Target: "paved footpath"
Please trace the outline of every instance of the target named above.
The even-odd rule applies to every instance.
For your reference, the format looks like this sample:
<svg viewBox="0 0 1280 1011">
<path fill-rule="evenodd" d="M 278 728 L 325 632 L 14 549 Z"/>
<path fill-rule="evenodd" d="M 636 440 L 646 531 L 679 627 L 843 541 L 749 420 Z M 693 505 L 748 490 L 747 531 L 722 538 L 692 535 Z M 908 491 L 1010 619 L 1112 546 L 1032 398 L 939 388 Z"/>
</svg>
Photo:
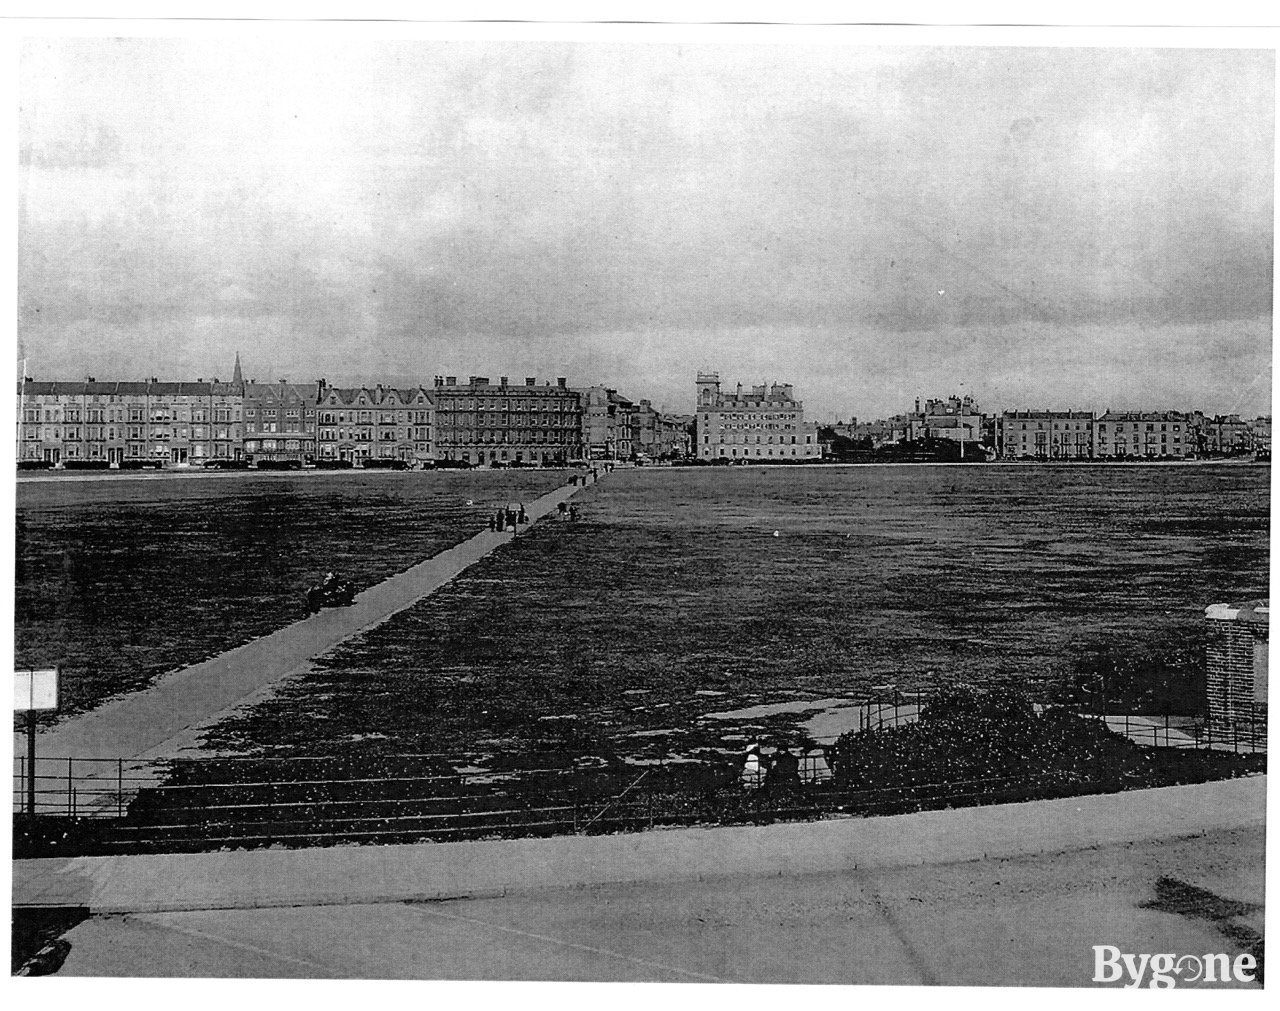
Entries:
<svg viewBox="0 0 1280 1011">
<path fill-rule="evenodd" d="M 1092 945 L 1111 944 L 1126 952 L 1262 954 L 1264 829 L 1248 828 L 1025 857 L 787 876 L 726 877 L 701 881 L 565 888 L 483 899 L 239 910 L 213 910 L 90 916 L 64 936 L 72 948 L 58 976 L 593 981 L 1090 986 L 1095 973 Z M 1160 881 L 1170 879 L 1214 895 L 1212 916 L 1160 902 Z M 741 1005 L 740 993 L 701 989 L 660 993 L 661 1002 L 699 1008 Z M 424 1006 L 454 1006 L 475 998 L 467 992 L 414 989 Z M 792 1001 L 858 1007 L 869 996 L 810 991 Z"/>
<path fill-rule="evenodd" d="M 513 533 L 485 531 L 360 593 L 351 607 L 328 609 L 206 661 L 168 674 L 148 689 L 133 693 L 38 734 L 38 754 L 51 758 L 167 758 L 191 743 L 194 731 L 237 704 L 281 680 L 305 671 L 310 660 L 353 636 L 374 627 L 448 582 L 468 567 L 514 537 Z M 555 510 L 559 503 L 571 497 L 581 486 L 567 484 L 535 500 L 527 510 L 531 523 Z M 23 754 L 19 739 L 15 737 L 15 754 Z"/>
<path fill-rule="evenodd" d="M 1265 822 L 1266 776 L 1254 776 L 1233 780 L 1112 794 L 872 818 L 852 818 L 766 826 L 659 830 L 626 835 L 476 842 L 19 860 L 13 863 L 13 905 L 86 907 L 94 912 L 141 912 L 383 903 L 497 896 L 559 887 L 697 881 L 731 875 L 790 876 L 1022 856 L 1260 826 Z"/>
</svg>

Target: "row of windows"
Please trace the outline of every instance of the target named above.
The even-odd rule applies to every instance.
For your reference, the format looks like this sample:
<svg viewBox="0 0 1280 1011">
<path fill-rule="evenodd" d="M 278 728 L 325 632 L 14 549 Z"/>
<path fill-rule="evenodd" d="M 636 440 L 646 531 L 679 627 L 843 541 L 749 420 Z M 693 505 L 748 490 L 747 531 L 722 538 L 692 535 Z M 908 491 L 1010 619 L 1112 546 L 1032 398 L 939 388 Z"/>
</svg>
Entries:
<svg viewBox="0 0 1280 1011">
<path fill-rule="evenodd" d="M 322 412 L 320 419 L 321 424 L 371 423 L 376 422 L 380 424 L 428 424 L 430 420 L 430 412 L 426 411 L 397 412 L 354 411 L 350 412 Z"/>
<path fill-rule="evenodd" d="M 442 399 L 436 403 L 436 411 L 479 410 L 492 411 L 508 411 L 512 410 L 545 412 L 550 411 L 578 411 L 578 404 L 570 400 L 536 400 L 531 402 L 523 400 L 513 400 L 475 399 Z"/>
<path fill-rule="evenodd" d="M 164 405 L 169 402 L 163 397 L 155 397 L 147 398 L 140 395 L 107 396 L 91 395 L 87 402 L 93 404 L 128 404 L 141 400 L 150 405 Z M 81 397 L 68 401 L 55 396 L 51 401 L 44 400 L 42 395 L 32 395 L 24 399 L 32 401 L 41 406 L 47 406 L 51 404 L 56 407 L 69 403 L 83 405 L 86 401 Z M 187 407 L 194 404 L 205 405 L 211 402 L 209 396 L 174 397 L 173 407 Z M 218 396 L 215 403 L 228 404 L 228 399 Z"/>
<path fill-rule="evenodd" d="M 320 441 L 330 442 L 339 441 L 375 441 L 372 429 L 326 429 L 319 430 L 318 437 Z M 416 429 L 394 429 L 378 430 L 377 440 L 391 442 L 430 438 L 430 431 L 427 427 Z"/>
<path fill-rule="evenodd" d="M 800 411 L 781 413 L 723 413 L 717 412 L 717 419 L 723 422 L 727 420 L 746 421 L 758 421 L 763 419 L 768 421 L 789 420 L 794 420 L 802 416 Z M 711 413 L 704 413 L 703 420 L 709 423 L 711 419 Z"/>
<path fill-rule="evenodd" d="M 257 432 L 271 433 L 284 432 L 294 429 L 299 429 L 303 432 L 309 433 L 314 430 L 314 425 L 309 423 L 300 423 L 296 421 L 292 424 L 272 421 L 265 421 L 258 423 L 248 420 L 245 424 L 246 432 Z"/>
<path fill-rule="evenodd" d="M 1070 430 L 1073 426 L 1069 423 L 1063 424 L 1053 423 L 1053 430 L 1064 428 Z M 1140 423 L 1129 422 L 1131 430 L 1135 432 L 1140 431 Z M 1102 432 L 1107 430 L 1107 423 L 1101 421 L 1098 425 L 1098 430 Z M 1155 431 L 1154 423 L 1145 423 L 1145 431 Z M 1123 431 L 1125 423 L 1113 423 L 1117 431 Z M 1044 421 L 1035 423 L 1036 430 L 1043 430 L 1045 425 Z M 1159 431 L 1168 431 L 1170 426 L 1162 422 Z M 1174 424 L 1171 430 L 1175 432 L 1180 432 L 1182 427 L 1178 424 Z M 1021 430 L 1027 430 L 1030 424 L 1026 422 L 1020 422 Z M 1081 431 L 1085 427 L 1083 423 L 1076 423 L 1074 428 Z"/>
<path fill-rule="evenodd" d="M 238 439 L 239 434 L 228 429 L 197 426 L 190 428 L 149 430 L 145 426 L 115 427 L 87 426 L 83 430 L 83 438 L 92 441 L 115 441 L 119 439 L 205 439 L 211 437 L 219 440 Z M 24 439 L 31 441 L 79 441 L 82 436 L 82 428 L 78 427 L 54 428 L 41 428 L 29 427 L 24 430 Z"/>
<path fill-rule="evenodd" d="M 776 453 L 777 457 L 786 457 L 807 456 L 811 455 L 809 450 L 799 451 L 794 446 L 787 451 L 780 447 Z M 740 456 L 745 457 L 754 456 L 758 458 L 767 456 L 772 458 L 776 452 L 771 448 L 764 450 L 756 450 L 752 452 L 744 447 Z M 728 451 L 721 446 L 718 450 L 718 457 L 739 457 L 738 449 L 734 447 Z M 702 456 L 709 458 L 714 454 L 710 448 L 704 450 Z"/>
<path fill-rule="evenodd" d="M 129 421 L 140 422 L 146 417 L 155 422 L 166 423 L 176 420 L 181 421 L 206 422 L 210 420 L 208 410 L 201 410 L 172 414 L 166 410 L 157 409 L 147 413 L 141 408 L 130 408 L 127 413 L 127 420 L 123 410 L 117 411 L 88 410 L 83 412 L 75 409 L 55 410 L 24 409 L 23 420 L 29 423 L 33 422 L 96 423 Z M 228 409 L 218 409 L 213 412 L 213 421 L 226 422 L 232 421 L 232 412 Z M 238 410 L 235 414 L 235 420 L 239 420 Z"/>
<path fill-rule="evenodd" d="M 281 412 L 275 409 L 261 409 L 260 413 L 263 418 L 276 418 L 282 413 L 284 417 L 289 418 L 296 419 L 302 416 L 302 412 L 298 409 L 286 409 Z M 245 417 L 256 417 L 259 412 L 252 408 L 245 408 Z M 314 410 L 306 410 L 305 417 L 310 418 L 314 418 L 316 413 Z"/>
<path fill-rule="evenodd" d="M 782 430 L 789 431 L 794 430 L 799 426 L 791 423 L 771 423 L 767 422 L 761 423 L 750 422 L 735 424 L 726 424 L 722 422 L 718 427 L 720 431 L 753 431 L 760 430 L 775 431 Z"/>
<path fill-rule="evenodd" d="M 573 438 L 557 437 L 558 433 L 538 431 L 525 432 L 487 431 L 478 433 L 473 431 L 446 431 L 442 430 L 437 433 L 438 441 L 453 444 L 476 443 L 540 443 L 545 442 L 569 445 L 578 441 Z"/>
<path fill-rule="evenodd" d="M 750 443 L 750 439 L 737 439 L 731 438 L 725 439 L 721 438 L 716 440 L 717 444 L 729 444 L 733 443 L 746 444 Z M 804 444 L 811 444 L 813 436 L 807 434 L 804 438 Z M 794 435 L 790 437 L 790 444 L 797 444 L 798 437 Z M 704 445 L 711 443 L 710 436 L 703 435 Z M 779 444 L 787 444 L 785 436 L 779 436 Z M 761 444 L 761 437 L 757 435 L 755 439 L 755 445 Z M 773 437 L 769 435 L 767 444 L 773 444 Z"/>
</svg>

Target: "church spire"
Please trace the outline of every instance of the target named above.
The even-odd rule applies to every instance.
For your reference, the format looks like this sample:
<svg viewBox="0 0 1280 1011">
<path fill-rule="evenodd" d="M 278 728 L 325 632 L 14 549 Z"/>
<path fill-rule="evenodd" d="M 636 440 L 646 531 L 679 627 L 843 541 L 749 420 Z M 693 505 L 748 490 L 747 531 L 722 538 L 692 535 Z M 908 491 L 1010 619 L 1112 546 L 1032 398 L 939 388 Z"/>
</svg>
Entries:
<svg viewBox="0 0 1280 1011">
<path fill-rule="evenodd" d="M 243 379 L 239 355 L 237 350 L 235 357 L 235 361 L 232 381 L 232 385 L 236 387 L 244 387 Z"/>
</svg>

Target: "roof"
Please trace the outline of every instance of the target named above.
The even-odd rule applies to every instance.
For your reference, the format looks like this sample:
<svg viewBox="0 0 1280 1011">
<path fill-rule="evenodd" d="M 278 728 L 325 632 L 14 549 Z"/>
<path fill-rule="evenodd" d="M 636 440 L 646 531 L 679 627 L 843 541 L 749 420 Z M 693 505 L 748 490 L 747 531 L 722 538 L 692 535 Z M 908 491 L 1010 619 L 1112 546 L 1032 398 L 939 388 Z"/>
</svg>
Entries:
<svg viewBox="0 0 1280 1011">
<path fill-rule="evenodd" d="M 77 382 L 28 380 L 24 385 L 19 385 L 18 392 L 29 395 L 76 396 L 200 396 L 224 395 L 230 391 L 230 384 L 206 382 L 84 381 Z"/>
<path fill-rule="evenodd" d="M 1095 416 L 1092 411 L 1076 411 L 1030 410 L 1018 411 L 1003 411 L 1003 417 L 1007 419 L 1050 420 L 1094 420 Z"/>
<path fill-rule="evenodd" d="M 1236 621 L 1250 624 L 1269 625 L 1269 600 L 1264 598 L 1243 602 L 1214 604 L 1207 607 L 1205 613 L 1207 619 L 1227 621 Z"/>
<path fill-rule="evenodd" d="M 1181 412 L 1171 411 L 1141 411 L 1119 412 L 1108 411 L 1097 420 L 1116 422 L 1154 422 L 1158 421 L 1167 422 L 1184 422 L 1189 420 L 1189 416 Z"/>
<path fill-rule="evenodd" d="M 385 405 L 389 400 L 407 406 L 415 404 L 421 392 L 427 404 L 434 405 L 434 399 L 431 392 L 424 387 L 419 387 L 406 389 L 390 387 L 381 388 L 382 396 L 379 400 L 379 388 L 359 387 L 346 388 L 330 386 L 325 386 L 323 396 L 319 399 L 320 404 L 348 406 L 356 405 L 361 394 L 367 398 L 365 406 L 375 407 Z"/>
</svg>

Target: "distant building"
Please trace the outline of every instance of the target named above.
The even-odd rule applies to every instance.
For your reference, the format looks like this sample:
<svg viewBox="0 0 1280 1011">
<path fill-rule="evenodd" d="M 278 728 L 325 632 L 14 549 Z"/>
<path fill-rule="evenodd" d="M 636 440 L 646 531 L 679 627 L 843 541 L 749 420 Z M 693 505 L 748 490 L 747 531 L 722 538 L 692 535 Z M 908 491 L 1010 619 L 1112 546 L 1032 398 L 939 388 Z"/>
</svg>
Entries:
<svg viewBox="0 0 1280 1011">
<path fill-rule="evenodd" d="M 911 437 L 913 416 L 909 414 L 899 414 L 889 418 L 868 422 L 858 422 L 852 419 L 848 426 L 834 426 L 835 433 L 859 442 L 870 439 L 872 449 L 900 442 Z"/>
<path fill-rule="evenodd" d="M 745 388 L 739 383 L 733 392 L 722 392 L 718 373 L 699 373 L 697 377 L 696 413 L 695 418 L 696 456 L 701 459 L 800 461 L 818 459 L 821 454 L 816 423 L 804 421 L 803 403 L 795 399 L 792 385 L 776 383 Z"/>
<path fill-rule="evenodd" d="M 983 441 L 983 420 L 979 407 L 970 396 L 960 397 L 953 395 L 946 399 L 931 399 L 926 401 L 922 410 L 919 399 L 916 403 L 916 413 L 912 415 L 909 438 L 913 441 L 928 439 L 953 441 L 959 443 L 977 445 Z"/>
<path fill-rule="evenodd" d="M 435 403 L 436 458 L 480 464 L 505 463 L 562 464 L 584 458 L 582 394 L 567 387 L 565 378 L 539 386 L 535 377 L 526 378 L 523 385 L 511 385 L 505 376 L 495 385 L 486 377 L 472 376 L 461 385 L 455 377 L 436 377 L 431 393 Z"/>
<path fill-rule="evenodd" d="M 589 459 L 629 460 L 637 450 L 634 440 L 636 420 L 633 416 L 637 406 L 632 401 L 618 394 L 617 390 L 601 386 L 593 386 L 581 390 L 583 436 Z"/>
<path fill-rule="evenodd" d="M 654 460 L 667 459 L 686 456 L 689 444 L 688 419 L 665 415 L 654 408 L 649 400 L 643 398 L 625 414 L 630 431 L 630 446 L 635 458 Z"/>
<path fill-rule="evenodd" d="M 658 458 L 688 458 L 691 454 L 694 415 L 674 414 L 658 413 L 658 443 L 659 451 Z"/>
<path fill-rule="evenodd" d="M 146 461 L 174 465 L 188 465 L 212 459 L 238 459 L 241 455 L 241 395 L 236 385 L 217 381 L 161 382 L 156 378 L 141 382 L 99 381 L 91 377 L 83 382 L 25 380 L 18 388 L 20 423 L 18 460 L 60 464 L 87 461 L 115 464 Z"/>
<path fill-rule="evenodd" d="M 1271 450 L 1271 416 L 1259 416 L 1248 423 L 1250 442 L 1253 451 L 1260 457 L 1269 459 Z"/>
<path fill-rule="evenodd" d="M 1089 459 L 1097 454 L 1095 418 L 1092 412 L 1078 411 L 1027 410 L 1023 411 L 1005 411 L 1001 417 L 998 442 L 1001 455 L 1008 459 L 1031 458 L 1044 460 L 1059 459 Z"/>
<path fill-rule="evenodd" d="M 377 384 L 373 387 L 343 388 L 330 386 L 321 378 L 316 382 L 314 397 L 316 408 L 316 455 L 319 460 L 346 460 L 355 463 L 370 459 L 390 459 L 413 464 L 433 459 L 432 431 L 434 408 L 431 396 L 424 387 L 401 389 Z"/>
<path fill-rule="evenodd" d="M 316 451 L 316 407 L 311 384 L 293 384 L 280 380 L 272 384 L 246 383 L 243 388 L 244 438 L 244 456 L 252 462 L 262 460 L 294 460 L 306 463 L 314 462 Z"/>
<path fill-rule="evenodd" d="M 1210 605 L 1205 613 L 1209 636 L 1206 655 L 1209 727 L 1212 733 L 1265 741 L 1267 724 L 1269 621 L 1269 602 L 1263 599 L 1240 603 Z"/>
<path fill-rule="evenodd" d="M 1206 449 L 1210 453 L 1222 455 L 1239 455 L 1253 451 L 1253 446 L 1249 424 L 1241 419 L 1238 414 L 1219 415 L 1205 421 Z"/>
<path fill-rule="evenodd" d="M 1171 411 L 1149 412 L 1108 412 L 1096 420 L 1096 455 L 1100 458 L 1177 459 L 1196 456 L 1197 444 L 1195 419 L 1192 415 Z"/>
</svg>

